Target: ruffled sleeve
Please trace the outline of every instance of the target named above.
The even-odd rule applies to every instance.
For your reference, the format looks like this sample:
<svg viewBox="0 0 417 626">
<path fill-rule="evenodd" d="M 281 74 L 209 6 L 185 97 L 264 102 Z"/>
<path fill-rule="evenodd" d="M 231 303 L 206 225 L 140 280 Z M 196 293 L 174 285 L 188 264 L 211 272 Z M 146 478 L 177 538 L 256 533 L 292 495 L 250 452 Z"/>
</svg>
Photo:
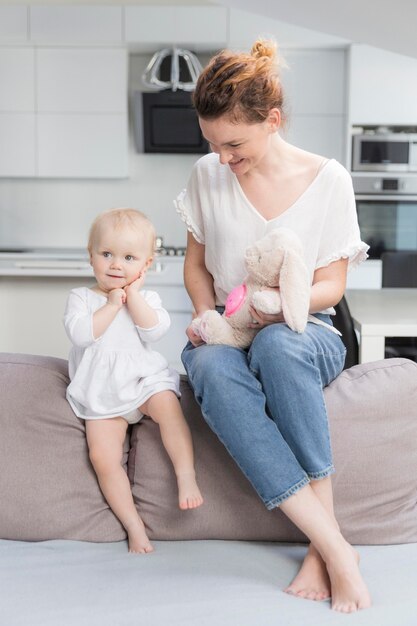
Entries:
<svg viewBox="0 0 417 626">
<path fill-rule="evenodd" d="M 348 270 L 355 268 L 368 257 L 367 251 L 370 247 L 361 240 L 352 181 L 348 172 L 339 163 L 337 175 L 335 176 L 326 218 L 323 223 L 316 265 L 316 269 L 328 266 L 332 262 L 344 258 L 348 259 Z"/>
<path fill-rule="evenodd" d="M 200 194 L 204 193 L 204 186 L 199 173 L 197 161 L 192 170 L 191 175 L 186 188 L 178 196 L 174 201 L 177 212 L 185 223 L 188 231 L 192 233 L 197 242 L 204 244 L 205 242 L 201 198 Z"/>
</svg>

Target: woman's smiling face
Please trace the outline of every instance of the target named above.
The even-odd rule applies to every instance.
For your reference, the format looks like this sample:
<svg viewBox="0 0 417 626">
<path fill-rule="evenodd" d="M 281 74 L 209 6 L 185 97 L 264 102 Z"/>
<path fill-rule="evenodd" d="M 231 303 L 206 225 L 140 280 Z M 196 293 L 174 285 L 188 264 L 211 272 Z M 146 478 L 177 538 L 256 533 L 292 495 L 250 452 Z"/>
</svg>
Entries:
<svg viewBox="0 0 417 626">
<path fill-rule="evenodd" d="M 252 169 L 257 167 L 267 154 L 274 134 L 279 128 L 280 117 L 278 110 L 272 110 L 269 118 L 262 122 L 249 124 L 245 122 L 234 122 L 226 115 L 210 120 L 200 118 L 199 121 L 202 133 L 208 142 L 212 151 L 219 155 L 220 163 L 229 165 L 230 169 L 238 176 L 248 173 Z"/>
</svg>

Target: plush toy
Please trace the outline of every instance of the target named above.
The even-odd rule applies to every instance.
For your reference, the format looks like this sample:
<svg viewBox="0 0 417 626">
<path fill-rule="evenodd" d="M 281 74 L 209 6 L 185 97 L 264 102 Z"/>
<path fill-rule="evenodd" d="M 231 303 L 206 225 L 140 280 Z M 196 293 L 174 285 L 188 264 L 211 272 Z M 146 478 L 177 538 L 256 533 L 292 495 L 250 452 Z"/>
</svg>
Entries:
<svg viewBox="0 0 417 626">
<path fill-rule="evenodd" d="M 193 319 L 192 328 L 207 344 L 223 344 L 246 349 L 251 343 L 258 329 L 247 326 L 253 321 L 249 310 L 250 306 L 263 313 L 275 314 L 282 311 L 286 323 L 294 331 L 302 333 L 307 325 L 310 297 L 310 282 L 308 270 L 304 262 L 301 242 L 294 232 L 286 228 L 275 228 L 245 251 L 245 267 L 248 274 L 244 282 L 229 293 L 225 305 L 225 310 L 222 315 L 214 310 L 206 311 L 201 317 Z M 279 291 L 267 289 L 279 287 Z"/>
</svg>

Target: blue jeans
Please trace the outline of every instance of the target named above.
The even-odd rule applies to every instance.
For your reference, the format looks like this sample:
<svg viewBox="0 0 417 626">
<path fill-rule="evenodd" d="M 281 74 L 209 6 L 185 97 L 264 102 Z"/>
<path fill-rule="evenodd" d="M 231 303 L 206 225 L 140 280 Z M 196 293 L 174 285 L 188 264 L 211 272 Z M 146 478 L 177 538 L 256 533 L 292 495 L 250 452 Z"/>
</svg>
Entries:
<svg viewBox="0 0 417 626">
<path fill-rule="evenodd" d="M 297 334 L 284 323 L 270 325 L 260 330 L 247 351 L 222 345 L 193 347 L 189 342 L 182 353 L 182 360 L 197 401 L 200 405 L 204 418 L 254 487 L 268 509 L 273 509 L 310 481 L 324 478 L 334 472 L 327 415 L 322 391 L 343 369 L 346 350 L 339 336 L 330 330 L 309 321 L 305 333 Z M 322 320 L 331 324 L 329 316 L 316 315 Z"/>
</svg>

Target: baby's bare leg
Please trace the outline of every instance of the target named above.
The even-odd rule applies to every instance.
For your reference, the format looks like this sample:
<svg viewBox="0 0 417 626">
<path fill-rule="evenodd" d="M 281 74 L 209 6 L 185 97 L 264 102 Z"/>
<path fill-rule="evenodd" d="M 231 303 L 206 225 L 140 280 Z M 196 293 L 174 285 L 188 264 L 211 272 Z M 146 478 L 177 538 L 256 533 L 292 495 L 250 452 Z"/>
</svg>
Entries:
<svg viewBox="0 0 417 626">
<path fill-rule="evenodd" d="M 154 550 L 146 534 L 145 527 L 136 510 L 131 492 L 129 480 L 121 464 L 125 437 L 128 424 L 122 417 L 99 420 L 86 420 L 86 432 L 90 459 L 96 473 L 101 490 L 111 509 L 121 522 L 126 530 L 128 536 L 129 552 L 146 553 Z"/>
<path fill-rule="evenodd" d="M 178 399 L 174 392 L 167 390 L 155 394 L 144 403 L 140 408 L 143 413 L 149 416 L 159 425 L 163 444 L 173 464 L 177 480 L 179 492 L 179 505 L 181 509 L 191 509 L 199 506 L 204 502 L 197 484 L 195 476 L 193 448 L 191 434 L 185 419 Z"/>
</svg>

